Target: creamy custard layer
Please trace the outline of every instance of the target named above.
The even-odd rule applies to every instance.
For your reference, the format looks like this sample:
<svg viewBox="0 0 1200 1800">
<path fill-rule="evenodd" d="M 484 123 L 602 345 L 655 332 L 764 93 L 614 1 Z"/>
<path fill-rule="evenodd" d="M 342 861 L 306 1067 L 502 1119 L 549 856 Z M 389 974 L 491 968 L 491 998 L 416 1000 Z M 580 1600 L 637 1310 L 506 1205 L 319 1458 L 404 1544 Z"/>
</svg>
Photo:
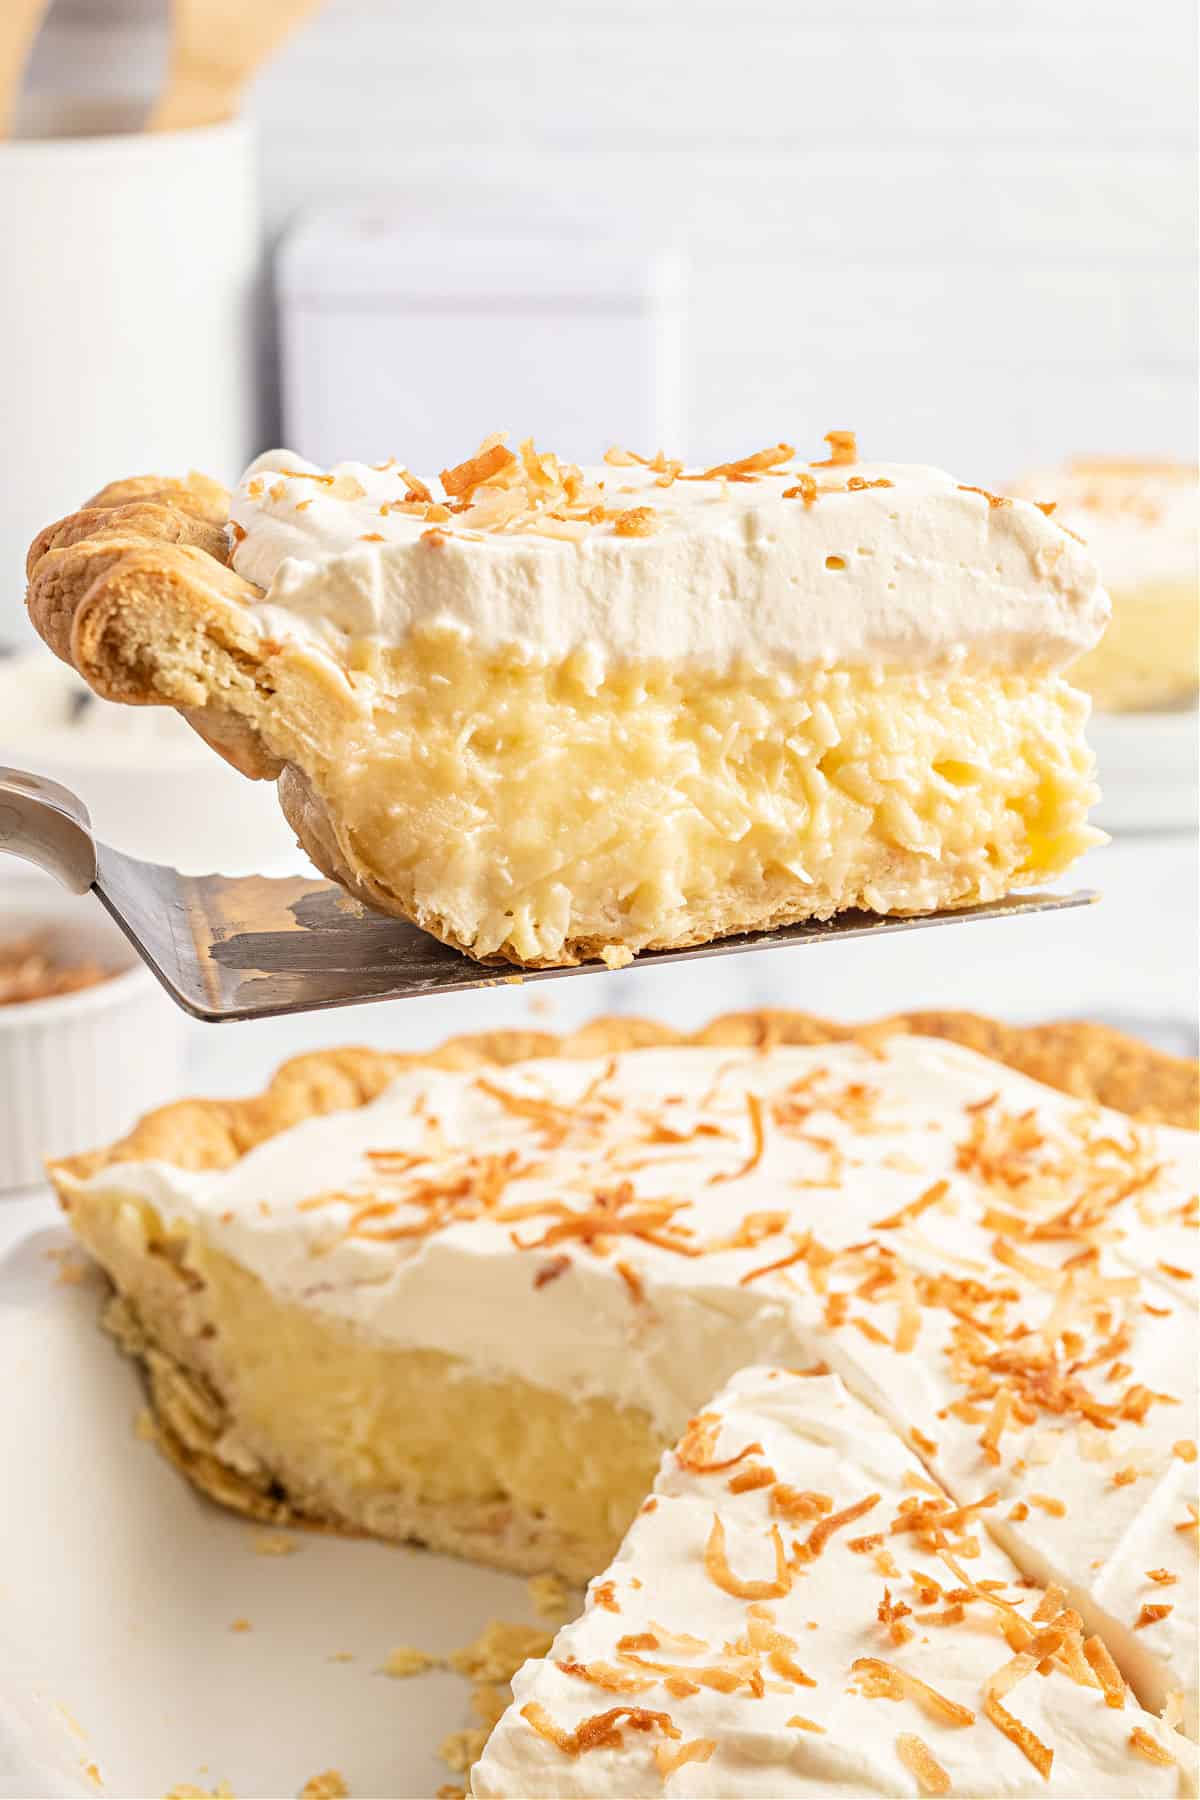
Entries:
<svg viewBox="0 0 1200 1800">
<path fill-rule="evenodd" d="M 496 1378 L 446 1351 L 396 1346 L 279 1295 L 197 1232 L 164 1220 L 137 1195 L 79 1196 L 71 1208 L 74 1228 L 115 1280 L 123 1299 L 113 1327 L 147 1363 L 163 1445 L 214 1497 L 263 1517 L 337 1526 L 399 1541 L 417 1539 L 437 1549 L 532 1573 L 551 1567 L 583 1583 L 611 1556 L 649 1487 L 665 1440 L 645 1412 L 596 1397 L 574 1398 L 513 1377 Z"/>
<path fill-rule="evenodd" d="M 366 897 L 397 897 L 417 923 L 477 955 L 552 963 L 600 953 L 624 961 L 633 953 L 856 907 L 899 914 L 978 903 L 1060 874 L 1098 836 L 1085 822 L 1096 793 L 1083 733 L 1088 703 L 1057 676 L 976 670 L 713 670 L 663 663 L 599 667 L 584 653 L 551 665 L 479 650 L 458 631 L 431 628 L 414 633 L 403 650 L 362 642 L 347 674 L 299 646 L 277 658 L 278 718 L 272 748 L 303 768 L 330 821 L 329 861 L 350 868 Z M 281 790 L 288 810 L 305 805 L 305 790 L 286 776 Z"/>
</svg>

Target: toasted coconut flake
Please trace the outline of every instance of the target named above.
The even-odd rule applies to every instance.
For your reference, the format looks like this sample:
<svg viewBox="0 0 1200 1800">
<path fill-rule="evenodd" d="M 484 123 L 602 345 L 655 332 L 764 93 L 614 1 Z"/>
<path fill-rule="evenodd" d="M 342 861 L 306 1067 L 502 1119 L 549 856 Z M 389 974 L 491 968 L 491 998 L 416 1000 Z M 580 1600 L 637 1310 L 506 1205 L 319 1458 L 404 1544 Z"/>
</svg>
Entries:
<svg viewBox="0 0 1200 1800">
<path fill-rule="evenodd" d="M 1098 1636 L 1093 1635 L 1083 1643 L 1083 1654 L 1103 1688 L 1107 1705 L 1115 1709 L 1124 1708 L 1126 1692 L 1125 1684 L 1107 1647 Z"/>
<path fill-rule="evenodd" d="M 899 1353 L 908 1353 L 914 1348 L 919 1336 L 921 1325 L 921 1314 L 911 1273 L 906 1268 L 898 1266 L 896 1272 L 896 1284 L 898 1292 L 898 1317 L 894 1345 Z M 925 1443 L 929 1444 L 931 1440 L 925 1438 Z"/>
<path fill-rule="evenodd" d="M 1198 1452 L 1196 1443 L 1192 1440 L 1177 1440 L 1173 1446 L 1173 1455 L 1188 1464 L 1196 1463 Z"/>
<path fill-rule="evenodd" d="M 901 1734 L 896 1741 L 896 1750 L 901 1761 L 914 1777 L 923 1795 L 938 1796 L 949 1794 L 951 1786 L 950 1777 L 921 1738 L 914 1734 Z"/>
<path fill-rule="evenodd" d="M 752 1148 L 746 1160 L 734 1170 L 717 1174 L 712 1177 L 712 1184 L 739 1180 L 756 1168 L 763 1156 L 765 1145 L 765 1130 L 763 1104 L 760 1096 L 747 1092 L 745 1099 L 752 1137 Z"/>
<path fill-rule="evenodd" d="M 683 1698 L 691 1696 L 701 1691 L 699 1683 L 695 1681 L 680 1675 L 670 1675 L 663 1678 L 663 1685 L 672 1696 L 678 1698 Z"/>
<path fill-rule="evenodd" d="M 806 1490 L 800 1490 L 783 1483 L 777 1483 L 771 1494 L 771 1510 L 790 1521 L 796 1521 L 822 1517 L 832 1512 L 833 1506 L 832 1497 L 823 1493 Z"/>
<path fill-rule="evenodd" d="M 832 431 L 824 434 L 824 442 L 830 447 L 830 457 L 824 461 L 811 463 L 812 468 L 845 466 L 858 462 L 858 453 L 855 433 L 851 431 Z"/>
<path fill-rule="evenodd" d="M 727 1487 L 733 1493 L 747 1492 L 774 1485 L 777 1479 L 774 1470 L 765 1464 L 753 1464 L 748 1466 L 730 1478 Z"/>
<path fill-rule="evenodd" d="M 696 479 L 709 480 L 723 478 L 736 480 L 751 478 L 771 470 L 792 459 L 796 453 L 794 447 L 785 443 L 781 443 L 732 462 L 716 465 L 702 472 Z"/>
<path fill-rule="evenodd" d="M 889 1341 L 885 1333 L 870 1320 L 860 1315 L 852 1315 L 847 1322 L 857 1328 L 869 1341 L 882 1346 L 889 1346 Z"/>
<path fill-rule="evenodd" d="M 851 1666 L 851 1672 L 859 1677 L 860 1688 L 867 1697 L 897 1700 L 910 1698 L 923 1707 L 942 1722 L 955 1726 L 967 1726 L 974 1722 L 975 1714 L 969 1709 L 941 1694 L 914 1675 L 882 1659 L 869 1657 L 856 1659 Z"/>
<path fill-rule="evenodd" d="M 1134 1623 L 1133 1629 L 1139 1630 L 1160 1622 L 1172 1613 L 1174 1609 L 1171 1604 L 1152 1603 L 1144 1603 Z"/>
<path fill-rule="evenodd" d="M 713 1523 L 704 1553 L 705 1568 L 710 1579 L 723 1591 L 735 1597 L 754 1600 L 782 1597 L 791 1592 L 792 1572 L 789 1568 L 783 1543 L 777 1526 L 772 1524 L 769 1534 L 775 1556 L 775 1575 L 773 1579 L 743 1579 L 734 1575 L 727 1561 L 725 1528 L 720 1516 L 714 1513 Z"/>
<path fill-rule="evenodd" d="M 444 490 L 455 499 L 469 498 L 476 488 L 517 462 L 516 454 L 496 442 L 489 448 L 449 470 L 441 471 L 441 479 Z"/>
<path fill-rule="evenodd" d="M 616 537 L 641 538 L 651 536 L 658 529 L 659 517 L 655 509 L 649 506 L 642 506 L 618 511 L 614 517 L 613 527 Z"/>
<path fill-rule="evenodd" d="M 785 1679 L 795 1685 L 815 1688 L 817 1683 L 790 1654 L 786 1647 L 777 1647 L 769 1652 L 768 1661 L 771 1668 Z"/>
<path fill-rule="evenodd" d="M 788 1718 L 785 1722 L 787 1726 L 819 1734 L 826 1734 L 826 1728 L 818 1723 L 802 1715 L 796 1714 Z"/>
<path fill-rule="evenodd" d="M 811 1243 L 807 1233 L 791 1252 L 764 1265 L 759 1266 L 747 1272 L 739 1278 L 739 1286 L 745 1286 L 767 1275 L 782 1271 L 800 1262 L 809 1261 L 811 1254 Z"/>
<path fill-rule="evenodd" d="M 667 1713 L 629 1706 L 618 1706 L 584 1719 L 569 1733 L 555 1723 L 538 1702 L 529 1702 L 521 1708 L 521 1715 L 539 1735 L 551 1742 L 565 1754 L 574 1757 L 593 1749 L 621 1747 L 623 1728 L 639 1731 L 660 1730 L 668 1739 L 679 1739 L 682 1735 Z"/>
<path fill-rule="evenodd" d="M 594 1583 L 589 1590 L 589 1597 L 592 1604 L 602 1609 L 617 1613 L 621 1610 L 616 1598 L 615 1580 L 609 1579 Z"/>
<path fill-rule="evenodd" d="M 1012 1714 L 1002 1703 L 1002 1697 L 1037 1667 L 1043 1658 L 1039 1651 L 1043 1641 L 1039 1639 L 1034 1641 L 1040 1648 L 1018 1653 L 986 1682 L 984 1693 L 984 1713 L 1025 1756 L 1044 1778 L 1048 1778 L 1055 1753 L 1042 1742 L 1030 1728 Z"/>
<path fill-rule="evenodd" d="M 1011 498 L 997 495 L 981 487 L 964 484 L 958 484 L 958 491 L 976 493 L 986 498 L 991 510 L 1012 506 Z"/>
<path fill-rule="evenodd" d="M 872 1510 L 880 1501 L 881 1496 L 877 1493 L 866 1496 L 861 1500 L 823 1518 L 815 1525 L 800 1549 L 802 1560 L 811 1561 L 820 1555 L 832 1535 Z"/>
<path fill-rule="evenodd" d="M 665 1779 L 679 1768 L 690 1762 L 707 1762 L 717 1748 L 717 1741 L 708 1739 L 695 1739 L 681 1744 L 674 1749 L 664 1743 L 655 1746 L 655 1762 L 658 1771 Z"/>
<path fill-rule="evenodd" d="M 871 1230 L 898 1230 L 918 1219 L 924 1212 L 941 1203 L 949 1192 L 949 1181 L 941 1179 L 929 1186 L 915 1199 L 872 1225 Z"/>
<path fill-rule="evenodd" d="M 720 1415 L 713 1413 L 703 1413 L 690 1420 L 687 1429 L 675 1448 L 675 1458 L 680 1467 L 696 1474 L 722 1472 L 734 1467 L 748 1456 L 763 1453 L 763 1445 L 756 1440 L 746 1445 L 734 1455 L 723 1459 L 714 1459 L 712 1455 L 720 1434 L 721 1422 Z"/>
<path fill-rule="evenodd" d="M 555 1665 L 565 1674 L 579 1678 L 612 1692 L 633 1695 L 644 1692 L 655 1685 L 653 1679 L 625 1673 L 602 1660 L 583 1663 L 572 1660 L 561 1660 Z"/>
<path fill-rule="evenodd" d="M 1178 1759 L 1143 1727 L 1136 1726 L 1131 1730 L 1128 1742 L 1131 1748 L 1152 1763 L 1161 1766 L 1169 1766 L 1175 1764 Z"/>
<path fill-rule="evenodd" d="M 1146 1571 L 1147 1578 L 1158 1585 L 1172 1585 L 1178 1582 L 1179 1577 L 1167 1569 L 1161 1567 Z"/>
<path fill-rule="evenodd" d="M 656 1638 L 660 1646 L 672 1653 L 697 1654 L 708 1651 L 711 1647 L 705 1640 L 690 1634 L 672 1631 L 652 1619 L 649 1624 L 649 1630 Z"/>
<path fill-rule="evenodd" d="M 986 1426 L 978 1441 L 988 1461 L 994 1465 L 1000 1463 L 999 1441 L 1008 1423 L 1013 1407 L 1013 1395 L 1011 1389 L 1003 1386 L 997 1394 Z"/>
</svg>

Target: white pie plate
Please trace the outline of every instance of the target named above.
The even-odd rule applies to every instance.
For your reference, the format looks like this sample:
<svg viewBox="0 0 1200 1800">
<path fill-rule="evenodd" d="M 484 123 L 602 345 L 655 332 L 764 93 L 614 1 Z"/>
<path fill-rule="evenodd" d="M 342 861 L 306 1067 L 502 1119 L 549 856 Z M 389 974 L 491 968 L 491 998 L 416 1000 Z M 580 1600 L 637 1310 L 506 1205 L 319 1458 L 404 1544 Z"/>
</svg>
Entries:
<svg viewBox="0 0 1200 1800">
<path fill-rule="evenodd" d="M 355 1800 L 429 1796 L 455 1777 L 436 1755 L 443 1737 L 471 1723 L 468 1683 L 442 1670 L 398 1682 L 377 1672 L 390 1649 L 409 1643 L 440 1653 L 470 1642 L 493 1618 L 536 1623 L 525 1582 L 422 1551 L 289 1531 L 295 1554 L 256 1554 L 263 1530 L 200 1499 L 133 1428 L 143 1397 L 134 1369 L 95 1327 L 102 1285 L 91 1273 L 78 1285 L 63 1283 L 51 1252 L 71 1242 L 45 1200 L 0 1202 L 0 1743 L 0 1797 L 161 1796 L 183 1782 L 208 1789 L 225 1779 L 239 1800 L 298 1795 L 306 1779 L 331 1767 L 341 1771 Z M 252 1622 L 249 1632 L 229 1629 L 239 1617 Z"/>
</svg>

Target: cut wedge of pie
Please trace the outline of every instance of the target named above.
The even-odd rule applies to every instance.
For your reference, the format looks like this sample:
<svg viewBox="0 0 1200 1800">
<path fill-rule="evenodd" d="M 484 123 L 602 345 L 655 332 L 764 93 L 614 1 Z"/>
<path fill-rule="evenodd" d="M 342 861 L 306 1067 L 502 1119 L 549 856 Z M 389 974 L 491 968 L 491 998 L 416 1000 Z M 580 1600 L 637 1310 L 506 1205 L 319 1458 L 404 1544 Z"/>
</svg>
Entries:
<svg viewBox="0 0 1200 1800">
<path fill-rule="evenodd" d="M 124 1142 L 52 1168 L 72 1225 L 115 1282 L 114 1326 L 146 1367 L 162 1446 L 204 1491 L 256 1518 L 413 1539 L 504 1567 L 589 1579 L 606 1566 L 651 1486 L 662 1453 L 741 1368 L 828 1366 L 973 1522 L 971 1530 L 1040 1584 L 1057 1584 L 1149 1710 L 1161 1714 L 1179 1692 L 1195 1730 L 1197 1141 L 1195 1068 L 1093 1025 L 1008 1028 L 964 1015 L 920 1014 L 850 1031 L 792 1014 L 723 1019 L 692 1039 L 640 1021 L 601 1021 L 570 1040 L 523 1032 L 457 1040 L 427 1058 L 344 1050 L 297 1059 L 254 1101 L 186 1102 L 151 1115 Z M 708 1638 L 708 1627 L 675 1611 L 664 1626 Z M 762 1572 L 738 1539 L 731 1566 Z M 889 1542 L 907 1581 L 911 1546 Z M 581 1688 L 577 1717 L 603 1709 Z"/>
<path fill-rule="evenodd" d="M 1087 551 L 1036 505 L 989 494 L 927 467 L 859 464 L 850 434 L 831 433 L 832 459 L 803 464 L 787 444 L 703 471 L 616 451 L 588 470 L 490 439 L 475 456 L 428 485 L 397 464 L 318 469 L 283 451 L 261 456 L 238 485 L 229 518 L 208 482 L 119 484 L 38 537 L 29 556 L 29 610 L 42 637 L 108 699 L 173 705 L 244 774 L 277 781 L 284 810 L 313 861 L 357 896 L 478 957 L 545 967 L 689 944 L 854 908 L 909 915 L 985 902 L 1060 874 L 1091 841 L 1092 761 L 1083 738 L 1087 704 L 1060 672 L 1098 640 L 1109 608 Z"/>
<path fill-rule="evenodd" d="M 1200 679 L 1200 472 L 1194 464 L 1077 457 L 1062 467 L 1024 478 L 1014 491 L 1055 503 L 1054 517 L 1085 538 L 1112 599 L 1112 619 L 1099 644 L 1076 665 L 1072 679 L 1092 695 L 1099 709 L 1120 712 L 1154 710 L 1194 703 Z"/>
<path fill-rule="evenodd" d="M 471 1775 L 471 1794 L 493 1800 L 642 1796 L 1017 1795 L 1177 1795 L 1194 1790 L 1196 1747 L 1136 1705 L 1101 1638 L 1088 1634 L 1060 1588 L 1037 1588 L 986 1534 L 980 1507 L 956 1505 L 876 1414 L 852 1397 L 836 1376 L 757 1367 L 741 1371 L 663 1458 L 659 1476 L 612 1565 L 591 1585 L 584 1614 L 559 1633 L 546 1659 L 528 1662 L 514 1680 L 514 1697 Z"/>
</svg>

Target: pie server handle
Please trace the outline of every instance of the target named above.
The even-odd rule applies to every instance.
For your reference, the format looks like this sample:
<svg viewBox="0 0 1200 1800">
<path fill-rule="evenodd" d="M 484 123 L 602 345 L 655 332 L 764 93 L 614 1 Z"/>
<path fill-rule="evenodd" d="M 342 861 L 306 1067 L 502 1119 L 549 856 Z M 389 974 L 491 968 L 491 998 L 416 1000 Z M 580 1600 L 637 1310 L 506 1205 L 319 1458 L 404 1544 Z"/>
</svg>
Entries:
<svg viewBox="0 0 1200 1800">
<path fill-rule="evenodd" d="M 97 854 L 86 806 L 75 794 L 57 782 L 21 770 L 0 766 L 0 850 L 31 862 L 56 879 L 69 892 L 82 895 L 94 885 L 98 874 Z"/>
</svg>

